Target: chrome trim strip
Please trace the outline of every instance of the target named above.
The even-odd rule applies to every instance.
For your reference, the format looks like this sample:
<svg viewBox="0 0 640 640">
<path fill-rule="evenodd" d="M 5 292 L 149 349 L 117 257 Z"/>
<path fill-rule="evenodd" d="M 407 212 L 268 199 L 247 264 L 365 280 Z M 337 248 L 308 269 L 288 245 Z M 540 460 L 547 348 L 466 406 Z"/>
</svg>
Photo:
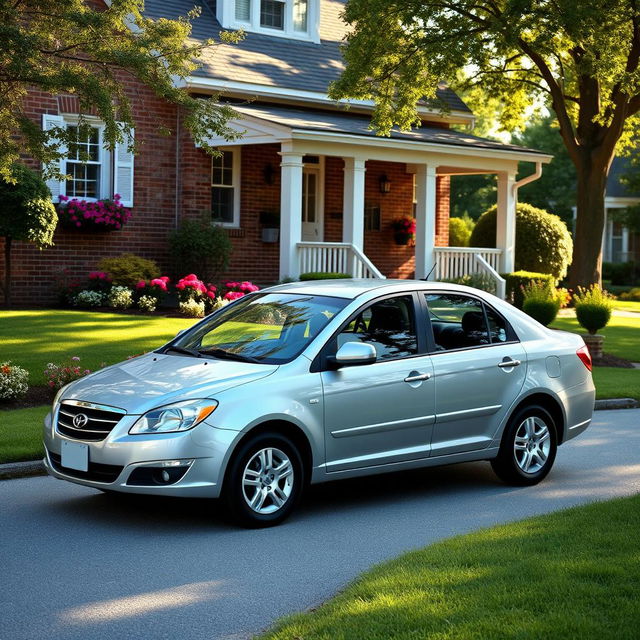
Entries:
<svg viewBox="0 0 640 640">
<path fill-rule="evenodd" d="M 89 422 L 96 422 L 109 423 L 113 425 L 117 424 L 122 418 L 115 419 L 111 420 L 107 419 L 101 419 L 90 417 L 88 416 Z M 71 414 L 67 412 L 60 410 L 59 413 L 71 419 L 75 418 L 77 414 Z"/>
<path fill-rule="evenodd" d="M 436 422 L 446 422 L 455 420 L 459 418 L 463 418 L 478 417 L 495 414 L 501 409 L 502 405 L 491 405 L 493 406 L 478 407 L 478 408 L 435 414 Z"/>
<path fill-rule="evenodd" d="M 331 435 L 336 438 L 354 436 L 400 429 L 433 424 L 435 417 L 434 415 L 428 415 L 409 419 L 393 421 L 337 430 L 331 432 Z"/>
<path fill-rule="evenodd" d="M 90 408 L 110 412 L 119 413 L 123 415 L 127 414 L 126 410 L 119 408 L 85 401 L 73 400 L 66 399 L 61 402 L 61 406 L 65 405 L 65 404 L 74 406 Z"/>
<path fill-rule="evenodd" d="M 585 420 L 571 427 L 569 427 L 569 430 L 571 430 L 579 428 L 591 422 L 591 418 L 586 420 Z"/>
</svg>

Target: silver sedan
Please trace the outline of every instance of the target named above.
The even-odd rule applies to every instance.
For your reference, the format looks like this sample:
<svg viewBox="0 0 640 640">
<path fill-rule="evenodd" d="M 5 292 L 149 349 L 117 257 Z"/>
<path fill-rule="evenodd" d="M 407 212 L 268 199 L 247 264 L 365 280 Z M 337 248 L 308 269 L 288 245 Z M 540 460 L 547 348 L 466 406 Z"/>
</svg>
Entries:
<svg viewBox="0 0 640 640">
<path fill-rule="evenodd" d="M 551 470 L 558 446 L 584 431 L 591 422 L 595 396 L 589 353 L 579 335 L 547 329 L 506 302 L 481 291 L 457 285 L 421 281 L 343 280 L 281 285 L 248 295 L 212 314 L 155 351 L 97 372 L 66 386 L 58 394 L 44 427 L 47 470 L 55 477 L 106 491 L 177 496 L 222 498 L 232 516 L 247 527 L 278 524 L 293 511 L 306 485 L 349 477 L 476 460 L 489 460 L 498 476 L 510 484 L 529 485 L 540 482 Z"/>
</svg>

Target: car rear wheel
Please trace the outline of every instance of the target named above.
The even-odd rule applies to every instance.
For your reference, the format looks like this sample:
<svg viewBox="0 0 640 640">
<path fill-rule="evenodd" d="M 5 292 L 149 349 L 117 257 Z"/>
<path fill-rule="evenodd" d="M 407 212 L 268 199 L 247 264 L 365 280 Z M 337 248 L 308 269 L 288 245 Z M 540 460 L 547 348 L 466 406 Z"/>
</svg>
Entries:
<svg viewBox="0 0 640 640">
<path fill-rule="evenodd" d="M 521 409 L 512 416 L 504 432 L 498 456 L 490 462 L 496 474 L 504 481 L 510 484 L 521 485 L 534 485 L 544 479 L 551 469 L 555 460 L 557 449 L 556 426 L 550 414 L 542 406 L 532 405 Z"/>
<path fill-rule="evenodd" d="M 241 525 L 253 528 L 272 526 L 278 524 L 288 517 L 298 503 L 301 496 L 303 484 L 303 465 L 301 457 L 294 444 L 285 436 L 274 433 L 263 433 L 246 442 L 234 456 L 225 479 L 224 498 L 232 518 Z"/>
</svg>

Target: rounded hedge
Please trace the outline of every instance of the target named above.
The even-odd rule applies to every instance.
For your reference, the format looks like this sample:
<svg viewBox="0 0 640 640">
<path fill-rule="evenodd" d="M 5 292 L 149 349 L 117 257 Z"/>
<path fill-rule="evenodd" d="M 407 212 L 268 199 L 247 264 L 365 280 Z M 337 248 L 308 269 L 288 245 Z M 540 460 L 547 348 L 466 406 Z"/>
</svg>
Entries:
<svg viewBox="0 0 640 640">
<path fill-rule="evenodd" d="M 518 203 L 516 211 L 516 231 L 515 270 L 522 270 L 552 274 L 557 280 L 564 277 L 571 262 L 573 243 L 566 225 L 559 217 L 525 203 Z M 493 205 L 478 220 L 470 237 L 470 246 L 479 247 L 496 247 L 496 228 L 497 206 Z"/>
</svg>

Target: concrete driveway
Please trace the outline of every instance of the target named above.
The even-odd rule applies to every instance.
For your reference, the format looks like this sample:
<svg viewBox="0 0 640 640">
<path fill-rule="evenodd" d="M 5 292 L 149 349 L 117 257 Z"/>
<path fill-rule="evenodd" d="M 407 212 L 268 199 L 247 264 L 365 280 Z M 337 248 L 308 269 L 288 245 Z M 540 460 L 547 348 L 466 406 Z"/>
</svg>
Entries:
<svg viewBox="0 0 640 640">
<path fill-rule="evenodd" d="M 578 504 L 640 492 L 640 410 L 597 412 L 594 425 L 583 436 L 561 447 L 550 478 L 535 488 L 512 488 L 499 483 L 486 462 L 347 481 L 312 488 L 298 513 L 280 528 L 255 531 L 237 530 L 224 523 L 212 502 L 138 498 L 112 498 L 86 488 L 44 477 L 0 482 L 0 566 L 3 572 L 0 593 L 0 637 L 12 640 L 121 639 L 136 637 L 173 640 L 188 639 L 246 638 L 268 626 L 279 616 L 318 604 L 371 565 L 445 537 Z"/>
</svg>

